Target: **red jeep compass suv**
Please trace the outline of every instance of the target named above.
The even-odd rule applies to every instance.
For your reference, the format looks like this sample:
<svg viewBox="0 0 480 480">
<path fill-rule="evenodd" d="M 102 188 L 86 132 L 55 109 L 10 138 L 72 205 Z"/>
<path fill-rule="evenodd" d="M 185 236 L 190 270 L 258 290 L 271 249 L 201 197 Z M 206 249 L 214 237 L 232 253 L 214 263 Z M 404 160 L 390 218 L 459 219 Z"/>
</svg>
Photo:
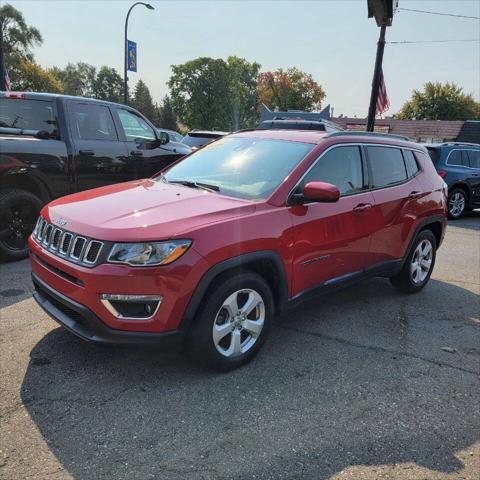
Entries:
<svg viewBox="0 0 480 480">
<path fill-rule="evenodd" d="M 207 365 L 224 370 L 237 367 L 251 359 L 264 343 L 275 314 L 312 294 L 329 291 L 369 276 L 384 276 L 403 291 L 416 292 L 426 286 L 434 266 L 436 251 L 443 239 L 446 223 L 446 186 L 436 172 L 425 147 L 391 135 L 285 130 L 249 130 L 230 135 L 190 154 L 154 178 L 114 185 L 75 194 L 53 201 L 44 208 L 29 242 L 35 300 L 58 322 L 85 340 L 101 343 L 136 344 L 163 344 L 185 340 L 194 356 Z"/>
</svg>

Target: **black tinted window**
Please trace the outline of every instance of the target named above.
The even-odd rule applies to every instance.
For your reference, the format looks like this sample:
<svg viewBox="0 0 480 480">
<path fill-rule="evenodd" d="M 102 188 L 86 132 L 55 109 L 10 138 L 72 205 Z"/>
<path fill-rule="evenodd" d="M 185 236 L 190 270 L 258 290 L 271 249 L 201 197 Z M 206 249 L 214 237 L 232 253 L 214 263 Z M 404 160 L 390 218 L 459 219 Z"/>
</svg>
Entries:
<svg viewBox="0 0 480 480">
<path fill-rule="evenodd" d="M 450 154 L 447 161 L 448 165 L 460 166 L 464 165 L 464 161 L 462 159 L 462 151 L 460 150 L 455 150 L 450 153 Z"/>
<path fill-rule="evenodd" d="M 414 155 L 412 151 L 410 150 L 404 150 L 404 156 L 408 177 L 412 177 L 413 176 L 417 173 L 419 169 Z"/>
<path fill-rule="evenodd" d="M 76 104 L 71 104 L 70 107 L 73 127 L 76 138 L 84 140 L 108 140 L 113 141 L 117 140 L 117 136 L 110 110 L 105 106 L 100 105 Z"/>
<path fill-rule="evenodd" d="M 374 187 L 377 188 L 382 187 L 401 182 L 407 179 L 406 169 L 401 150 L 397 148 L 381 147 L 367 147 L 368 155 L 372 171 L 372 182 Z"/>
<path fill-rule="evenodd" d="M 465 151 L 465 153 L 468 157 L 470 167 L 480 169 L 480 151 L 468 150 L 470 151 Z"/>
<path fill-rule="evenodd" d="M 359 147 L 355 146 L 346 146 L 333 148 L 320 158 L 312 169 L 306 176 L 302 183 L 302 186 L 311 181 L 322 181 L 335 185 L 339 188 L 341 195 L 350 194 L 364 189 L 362 161 Z"/>
<path fill-rule="evenodd" d="M 2 98 L 0 101 L 0 127 L 25 129 L 28 130 L 44 130 L 51 134 L 57 134 L 57 122 L 54 114 L 53 103 L 48 101 L 17 99 Z"/>
</svg>

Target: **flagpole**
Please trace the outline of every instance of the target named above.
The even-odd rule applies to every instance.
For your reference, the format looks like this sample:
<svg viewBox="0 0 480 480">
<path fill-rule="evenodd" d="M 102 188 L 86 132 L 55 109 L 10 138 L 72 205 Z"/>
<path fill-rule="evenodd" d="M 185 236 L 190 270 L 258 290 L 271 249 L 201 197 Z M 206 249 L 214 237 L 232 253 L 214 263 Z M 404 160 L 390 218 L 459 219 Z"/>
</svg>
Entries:
<svg viewBox="0 0 480 480">
<path fill-rule="evenodd" d="M 367 131 L 372 132 L 374 131 L 376 108 L 377 101 L 379 92 L 379 88 L 380 80 L 382 69 L 383 58 L 385 43 L 386 23 L 381 26 L 380 34 L 377 45 L 377 50 L 371 94 L 370 102 L 367 121 Z"/>
<path fill-rule="evenodd" d="M 5 72 L 6 70 L 4 57 L 3 36 L 3 22 L 0 22 L 0 91 L 5 91 L 6 89 L 6 83 Z"/>
</svg>

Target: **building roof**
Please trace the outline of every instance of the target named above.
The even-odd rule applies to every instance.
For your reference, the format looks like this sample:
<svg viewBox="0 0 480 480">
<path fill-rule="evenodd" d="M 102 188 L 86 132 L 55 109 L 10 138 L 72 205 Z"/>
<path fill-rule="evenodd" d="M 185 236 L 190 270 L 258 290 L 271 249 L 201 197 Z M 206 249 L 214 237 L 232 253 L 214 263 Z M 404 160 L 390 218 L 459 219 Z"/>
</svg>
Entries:
<svg viewBox="0 0 480 480">
<path fill-rule="evenodd" d="M 475 143 L 480 144 L 480 121 L 465 121 L 458 136 L 456 140 L 460 142 Z"/>
<path fill-rule="evenodd" d="M 387 133 L 405 135 L 412 138 L 425 137 L 433 137 L 445 139 L 457 139 L 465 121 L 415 120 L 379 119 L 375 121 L 375 127 L 386 127 Z M 345 129 L 353 129 L 352 127 L 358 126 L 361 127 L 366 126 L 367 120 L 358 118 L 338 117 L 330 120 Z"/>
</svg>

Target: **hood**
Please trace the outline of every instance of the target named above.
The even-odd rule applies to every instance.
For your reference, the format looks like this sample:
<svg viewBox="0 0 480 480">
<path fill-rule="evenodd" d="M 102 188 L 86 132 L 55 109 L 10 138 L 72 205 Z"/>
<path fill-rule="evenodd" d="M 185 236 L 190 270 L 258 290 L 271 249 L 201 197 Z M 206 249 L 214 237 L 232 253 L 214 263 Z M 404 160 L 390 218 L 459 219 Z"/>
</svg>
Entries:
<svg viewBox="0 0 480 480">
<path fill-rule="evenodd" d="M 251 213 L 255 210 L 255 202 L 225 196 L 204 190 L 147 179 L 108 186 L 82 192 L 57 199 L 46 206 L 42 212 L 49 221 L 75 233 L 105 241 L 144 241 L 159 240 L 177 237 L 189 238 L 189 234 L 200 226 Z"/>
</svg>

